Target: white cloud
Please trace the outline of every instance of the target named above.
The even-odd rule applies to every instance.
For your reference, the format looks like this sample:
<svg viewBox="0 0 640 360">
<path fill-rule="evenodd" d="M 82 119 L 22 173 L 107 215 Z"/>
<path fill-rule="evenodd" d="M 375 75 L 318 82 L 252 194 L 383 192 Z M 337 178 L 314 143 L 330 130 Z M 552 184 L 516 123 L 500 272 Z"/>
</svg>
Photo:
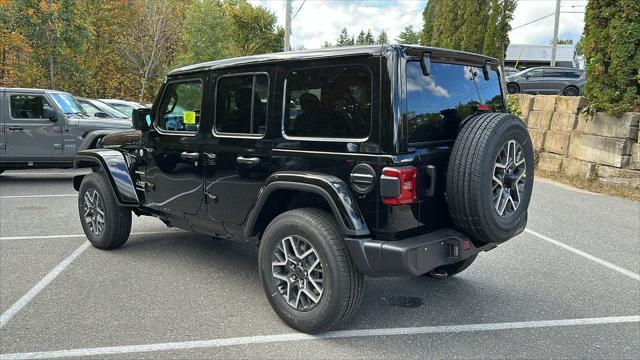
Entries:
<svg viewBox="0 0 640 360">
<path fill-rule="evenodd" d="M 362 30 L 370 29 L 376 38 L 383 29 L 392 43 L 405 26 L 412 25 L 416 31 L 420 31 L 422 27 L 422 13 L 427 0 L 374 1 L 332 0 L 327 1 L 315 0 L 306 0 L 303 6 L 292 22 L 292 48 L 303 46 L 308 49 L 320 48 L 325 41 L 335 42 L 342 28 L 346 27 L 350 35 L 355 37 Z M 278 25 L 284 27 L 285 11 L 285 1 L 249 0 L 253 5 L 261 5 L 275 13 L 278 17 Z M 298 7 L 302 4 L 302 0 L 294 0 L 292 6 L 294 15 Z"/>
<path fill-rule="evenodd" d="M 383 29 L 392 43 L 405 26 L 413 25 L 415 30 L 420 31 L 422 27 L 422 12 L 428 0 L 368 0 L 306 0 L 292 23 L 292 48 L 303 46 L 308 49 L 319 48 L 326 40 L 334 44 L 341 29 L 345 26 L 351 35 L 356 36 L 362 30 L 370 29 L 376 37 Z M 529 43 L 548 44 L 552 39 L 554 16 L 544 19 L 510 32 L 510 43 Z M 555 0 L 520 0 L 511 23 L 512 28 L 555 12 Z M 574 40 L 574 45 L 580 37 L 584 26 L 584 13 L 561 13 L 559 32 L 559 38 Z M 275 13 L 278 18 L 278 25 L 284 27 L 285 11 L 285 0 L 248 0 L 255 5 L 260 5 Z M 562 0 L 561 11 L 584 11 L 587 0 Z M 293 13 L 303 4 L 303 0 L 293 0 Z"/>
<path fill-rule="evenodd" d="M 561 11 L 559 25 L 559 38 L 566 39 L 571 39 L 576 44 L 582 33 L 584 26 L 584 12 L 587 1 L 583 0 L 563 0 L 561 3 Z M 511 44 L 550 44 L 553 36 L 554 16 L 550 16 L 544 19 L 511 31 L 509 35 Z M 555 12 L 555 1 L 547 0 L 523 0 L 519 1 L 511 23 L 512 27 L 517 27 L 537 19 Z"/>
</svg>

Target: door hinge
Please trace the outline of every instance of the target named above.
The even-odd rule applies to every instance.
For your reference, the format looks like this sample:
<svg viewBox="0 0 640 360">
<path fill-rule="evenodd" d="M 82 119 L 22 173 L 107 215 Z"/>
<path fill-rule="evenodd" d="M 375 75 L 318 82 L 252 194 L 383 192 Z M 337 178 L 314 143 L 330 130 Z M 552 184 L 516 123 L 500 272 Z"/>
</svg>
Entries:
<svg viewBox="0 0 640 360">
<path fill-rule="evenodd" d="M 54 144 L 54 148 L 57 149 L 62 149 L 62 144 Z"/>
<path fill-rule="evenodd" d="M 4 143 L 0 143 L 0 149 L 4 150 L 6 147 Z"/>
<path fill-rule="evenodd" d="M 155 185 L 152 183 L 140 180 L 136 180 L 136 189 L 142 191 L 148 191 L 150 192 L 155 191 Z"/>
</svg>

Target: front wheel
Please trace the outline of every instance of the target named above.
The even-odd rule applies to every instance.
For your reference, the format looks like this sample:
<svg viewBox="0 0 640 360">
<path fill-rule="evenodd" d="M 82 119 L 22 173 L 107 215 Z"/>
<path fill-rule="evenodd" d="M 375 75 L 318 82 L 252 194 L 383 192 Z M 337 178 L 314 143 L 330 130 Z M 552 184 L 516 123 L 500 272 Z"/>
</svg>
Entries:
<svg viewBox="0 0 640 360">
<path fill-rule="evenodd" d="M 565 88 L 562 95 L 565 96 L 578 96 L 579 94 L 579 89 L 573 86 L 567 86 L 569 87 Z"/>
<path fill-rule="evenodd" d="M 316 333 L 330 330 L 346 320 L 358 307 L 362 297 L 364 278 L 352 261 L 333 217 L 324 211 L 312 208 L 289 210 L 274 219 L 267 228 L 261 241 L 259 252 L 259 270 L 265 293 L 272 307 L 281 319 L 291 327 L 307 333 Z"/>
<path fill-rule="evenodd" d="M 127 240 L 130 234 L 132 219 L 131 210 L 118 206 L 117 202 L 111 189 L 104 176 L 98 173 L 92 173 L 83 178 L 79 191 L 78 204 L 80 219 L 85 234 L 92 245 L 97 248 L 105 250 L 112 249 L 122 246 Z"/>
<path fill-rule="evenodd" d="M 520 90 L 519 86 L 515 83 L 508 83 L 507 86 L 507 92 L 510 94 L 515 94 L 520 92 Z"/>
</svg>

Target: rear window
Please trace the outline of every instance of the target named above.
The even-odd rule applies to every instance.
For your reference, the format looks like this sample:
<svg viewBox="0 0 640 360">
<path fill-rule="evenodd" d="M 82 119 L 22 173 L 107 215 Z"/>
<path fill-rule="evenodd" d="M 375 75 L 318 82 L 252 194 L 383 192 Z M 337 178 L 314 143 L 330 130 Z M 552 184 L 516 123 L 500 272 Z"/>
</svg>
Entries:
<svg viewBox="0 0 640 360">
<path fill-rule="evenodd" d="M 496 112 L 501 112 L 505 111 L 498 75 L 496 71 L 490 71 L 488 80 L 484 79 L 482 68 L 461 65 L 441 63 L 431 63 L 431 75 L 424 76 L 419 62 L 412 61 L 407 63 L 406 78 L 406 111 L 405 115 L 407 136 L 409 144 L 417 144 L 426 142 L 452 140 L 456 137 L 462 120 L 480 110 Z"/>
<path fill-rule="evenodd" d="M 335 66 L 291 71 L 286 79 L 285 110 L 283 125 L 285 135 L 291 137 L 325 138 L 362 139 L 369 136 L 371 124 L 371 87 L 372 79 L 370 70 L 363 66 Z"/>
</svg>

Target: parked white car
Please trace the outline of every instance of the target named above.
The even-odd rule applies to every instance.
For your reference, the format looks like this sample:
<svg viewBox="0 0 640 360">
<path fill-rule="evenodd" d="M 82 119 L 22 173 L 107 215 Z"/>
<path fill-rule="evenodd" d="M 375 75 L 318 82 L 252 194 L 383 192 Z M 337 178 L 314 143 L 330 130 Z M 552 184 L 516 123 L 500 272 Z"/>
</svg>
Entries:
<svg viewBox="0 0 640 360">
<path fill-rule="evenodd" d="M 143 108 L 145 107 L 144 105 L 136 102 L 116 99 L 98 99 L 101 101 L 117 109 L 130 117 L 131 117 L 133 109 Z"/>
</svg>

